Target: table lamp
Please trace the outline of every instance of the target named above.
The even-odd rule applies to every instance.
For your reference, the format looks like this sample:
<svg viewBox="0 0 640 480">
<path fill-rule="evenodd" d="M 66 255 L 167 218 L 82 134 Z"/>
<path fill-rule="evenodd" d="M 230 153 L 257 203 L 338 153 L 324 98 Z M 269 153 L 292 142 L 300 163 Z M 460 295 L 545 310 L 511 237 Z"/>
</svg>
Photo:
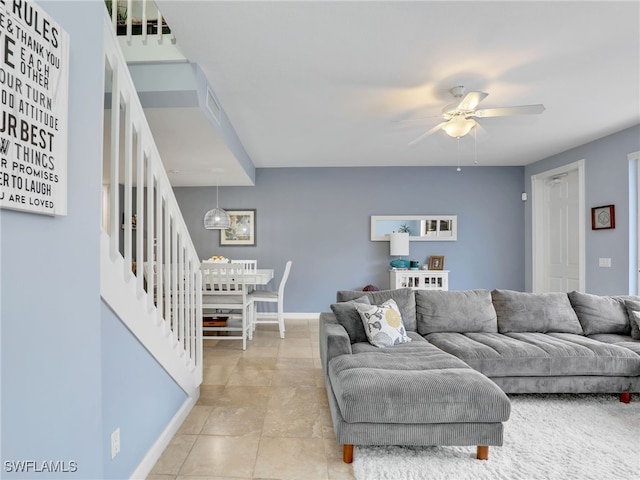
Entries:
<svg viewBox="0 0 640 480">
<path fill-rule="evenodd" d="M 394 232 L 390 234 L 390 256 L 409 256 L 409 233 L 405 232 Z M 390 265 L 395 268 L 409 268 L 410 261 L 400 258 L 390 262 Z"/>
</svg>

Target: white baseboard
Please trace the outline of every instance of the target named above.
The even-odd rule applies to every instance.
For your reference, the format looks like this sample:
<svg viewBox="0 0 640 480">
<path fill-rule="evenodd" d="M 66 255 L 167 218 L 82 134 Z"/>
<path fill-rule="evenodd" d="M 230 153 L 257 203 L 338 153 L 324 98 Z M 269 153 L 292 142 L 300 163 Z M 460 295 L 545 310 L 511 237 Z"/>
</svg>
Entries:
<svg viewBox="0 0 640 480">
<path fill-rule="evenodd" d="M 145 480 L 159 459 L 165 449 L 169 444 L 196 403 L 199 397 L 200 392 L 199 387 L 192 396 L 188 397 L 164 430 L 133 473 L 130 477 L 131 480 Z"/>
<path fill-rule="evenodd" d="M 284 318 L 290 320 L 311 320 L 319 318 L 320 313 L 306 312 L 301 313 L 289 312 L 284 312 Z M 257 312 L 257 316 L 261 318 L 276 318 L 278 313 L 274 312 Z"/>
</svg>

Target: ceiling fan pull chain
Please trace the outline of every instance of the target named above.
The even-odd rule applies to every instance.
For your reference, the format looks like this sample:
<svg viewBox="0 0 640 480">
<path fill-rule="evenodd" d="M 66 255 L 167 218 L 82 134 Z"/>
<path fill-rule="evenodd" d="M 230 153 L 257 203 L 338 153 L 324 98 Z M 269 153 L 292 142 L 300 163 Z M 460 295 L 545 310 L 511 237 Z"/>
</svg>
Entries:
<svg viewBox="0 0 640 480">
<path fill-rule="evenodd" d="M 478 129 L 477 125 L 475 129 L 474 127 L 474 164 L 478 165 L 477 152 L 477 127 Z"/>
</svg>

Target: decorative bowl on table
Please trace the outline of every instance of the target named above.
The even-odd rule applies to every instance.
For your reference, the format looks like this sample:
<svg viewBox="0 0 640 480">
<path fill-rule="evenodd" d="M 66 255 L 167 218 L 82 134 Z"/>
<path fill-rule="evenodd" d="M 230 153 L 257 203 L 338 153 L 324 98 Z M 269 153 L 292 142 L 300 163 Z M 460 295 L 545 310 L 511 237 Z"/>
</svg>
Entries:
<svg viewBox="0 0 640 480">
<path fill-rule="evenodd" d="M 227 258 L 223 256 L 213 256 L 208 259 L 203 260 L 203 262 L 212 263 L 230 263 L 230 259 Z"/>
</svg>

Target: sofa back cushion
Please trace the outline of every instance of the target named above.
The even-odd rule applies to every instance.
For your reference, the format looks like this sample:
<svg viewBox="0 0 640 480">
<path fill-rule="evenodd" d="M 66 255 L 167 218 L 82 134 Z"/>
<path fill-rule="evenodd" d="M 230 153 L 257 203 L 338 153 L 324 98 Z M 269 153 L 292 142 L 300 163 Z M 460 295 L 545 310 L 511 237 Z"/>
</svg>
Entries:
<svg viewBox="0 0 640 480">
<path fill-rule="evenodd" d="M 570 302 L 578 317 L 585 335 L 589 335 L 605 333 L 630 335 L 630 325 L 626 307 L 623 299 L 614 297 L 589 294 L 575 291 L 571 291 L 568 295 Z"/>
<path fill-rule="evenodd" d="M 497 315 L 498 329 L 500 333 L 515 332 L 535 332 L 544 333 L 555 332 L 579 334 L 583 333 L 582 327 L 566 293 L 530 293 L 496 289 L 491 292 L 493 302 Z"/>
<path fill-rule="evenodd" d="M 416 307 L 414 291 L 410 288 L 365 292 L 361 291 L 343 290 L 337 292 L 337 302 L 344 302 L 356 299 L 364 295 L 367 297 L 372 305 L 379 305 L 392 298 L 397 304 L 407 331 L 416 331 Z M 367 341 L 366 336 L 363 341 Z"/>
<path fill-rule="evenodd" d="M 478 289 L 476 290 L 460 291 L 416 290 L 416 308 L 418 333 L 422 335 L 443 332 L 455 332 L 462 333 L 479 332 L 498 333 L 496 310 L 492 303 L 491 291 Z"/>
<path fill-rule="evenodd" d="M 352 300 L 343 302 L 336 303 L 331 305 L 331 308 L 337 320 L 346 330 L 351 343 L 367 342 L 368 340 L 361 317 L 356 308 L 356 303 L 365 304 L 370 304 L 368 297 L 361 295 L 361 296 Z"/>
</svg>

